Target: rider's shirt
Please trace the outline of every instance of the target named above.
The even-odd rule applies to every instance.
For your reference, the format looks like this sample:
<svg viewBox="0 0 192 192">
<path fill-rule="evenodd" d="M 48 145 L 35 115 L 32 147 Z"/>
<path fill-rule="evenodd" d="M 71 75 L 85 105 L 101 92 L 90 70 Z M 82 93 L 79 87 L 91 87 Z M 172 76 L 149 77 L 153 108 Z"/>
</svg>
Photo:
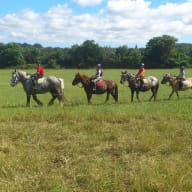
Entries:
<svg viewBox="0 0 192 192">
<path fill-rule="evenodd" d="M 145 70 L 144 67 L 141 67 L 139 70 L 138 74 L 137 72 L 137 77 L 144 77 Z"/>
<path fill-rule="evenodd" d="M 185 72 L 183 71 L 181 71 L 178 77 L 178 78 L 183 79 L 185 79 Z"/>
<path fill-rule="evenodd" d="M 39 66 L 37 68 L 37 74 L 38 78 L 42 78 L 44 75 L 44 71 L 43 67 Z"/>
<path fill-rule="evenodd" d="M 96 72 L 95 77 L 100 79 L 102 74 L 101 68 L 100 70 L 99 68 Z"/>
</svg>

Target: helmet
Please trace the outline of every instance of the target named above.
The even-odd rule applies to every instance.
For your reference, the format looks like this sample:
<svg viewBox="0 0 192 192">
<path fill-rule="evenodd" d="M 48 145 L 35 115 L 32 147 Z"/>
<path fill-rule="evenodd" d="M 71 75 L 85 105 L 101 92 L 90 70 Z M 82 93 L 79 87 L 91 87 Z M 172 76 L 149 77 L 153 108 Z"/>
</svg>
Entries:
<svg viewBox="0 0 192 192">
<path fill-rule="evenodd" d="M 101 67 L 101 64 L 97 64 L 97 67 Z"/>
<path fill-rule="evenodd" d="M 184 69 L 184 66 L 179 67 L 182 69 Z"/>
<path fill-rule="evenodd" d="M 144 63 L 141 63 L 141 66 L 144 66 Z"/>
</svg>

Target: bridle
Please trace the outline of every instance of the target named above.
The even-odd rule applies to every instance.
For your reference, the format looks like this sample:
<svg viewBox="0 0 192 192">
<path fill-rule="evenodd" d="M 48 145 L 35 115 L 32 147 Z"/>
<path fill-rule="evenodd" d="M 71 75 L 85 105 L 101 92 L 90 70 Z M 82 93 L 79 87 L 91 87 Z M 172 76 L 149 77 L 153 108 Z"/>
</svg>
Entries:
<svg viewBox="0 0 192 192">
<path fill-rule="evenodd" d="M 17 74 L 18 73 L 14 72 L 12 74 L 11 84 L 14 85 L 16 84 L 19 79 Z"/>
</svg>

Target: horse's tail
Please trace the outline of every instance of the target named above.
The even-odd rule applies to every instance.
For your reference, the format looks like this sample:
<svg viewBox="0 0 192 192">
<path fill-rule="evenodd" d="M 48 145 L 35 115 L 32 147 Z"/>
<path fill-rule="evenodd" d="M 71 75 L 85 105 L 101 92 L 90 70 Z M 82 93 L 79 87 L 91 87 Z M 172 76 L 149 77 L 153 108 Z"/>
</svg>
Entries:
<svg viewBox="0 0 192 192">
<path fill-rule="evenodd" d="M 64 80 L 61 78 L 59 78 L 60 84 L 60 91 L 63 96 L 64 96 Z"/>
</svg>

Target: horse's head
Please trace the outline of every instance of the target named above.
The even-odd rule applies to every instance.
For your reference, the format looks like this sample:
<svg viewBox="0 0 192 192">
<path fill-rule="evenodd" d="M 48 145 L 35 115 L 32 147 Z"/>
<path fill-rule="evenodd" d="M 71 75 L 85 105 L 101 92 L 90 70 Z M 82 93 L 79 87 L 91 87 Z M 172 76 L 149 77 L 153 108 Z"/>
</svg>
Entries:
<svg viewBox="0 0 192 192">
<path fill-rule="evenodd" d="M 75 85 L 81 82 L 83 85 L 90 85 L 91 81 L 91 79 L 87 76 L 83 74 L 77 73 L 75 77 L 72 82 L 72 85 Z"/>
<path fill-rule="evenodd" d="M 74 86 L 80 82 L 82 81 L 81 78 L 81 77 L 80 73 L 77 73 L 74 78 L 72 82 L 73 87 Z"/>
<path fill-rule="evenodd" d="M 123 84 L 127 79 L 127 72 L 125 71 L 126 72 L 121 72 L 121 76 L 120 83 Z"/>
<path fill-rule="evenodd" d="M 165 74 L 163 77 L 162 82 L 161 80 L 161 84 L 166 84 L 170 79 L 170 75 L 169 74 Z"/>
<path fill-rule="evenodd" d="M 10 85 L 14 87 L 19 81 L 19 79 L 18 74 L 16 70 L 15 70 L 12 72 Z"/>
<path fill-rule="evenodd" d="M 122 72 L 121 75 L 120 83 L 122 84 L 127 80 L 128 80 L 133 77 L 134 77 L 131 73 L 124 71 L 126 72 Z"/>
</svg>

